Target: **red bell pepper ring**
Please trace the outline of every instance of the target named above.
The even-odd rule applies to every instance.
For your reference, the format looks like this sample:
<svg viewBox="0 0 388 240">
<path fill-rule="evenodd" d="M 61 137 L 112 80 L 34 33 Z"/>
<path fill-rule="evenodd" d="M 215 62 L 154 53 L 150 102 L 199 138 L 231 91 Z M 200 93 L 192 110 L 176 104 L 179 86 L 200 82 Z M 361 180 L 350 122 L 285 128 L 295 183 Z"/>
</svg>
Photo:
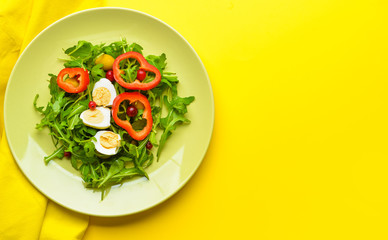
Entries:
<svg viewBox="0 0 388 240">
<path fill-rule="evenodd" d="M 150 103 L 147 98 L 142 94 L 138 92 L 124 92 L 116 97 L 113 102 L 112 107 L 112 115 L 114 120 L 116 124 L 125 129 L 132 138 L 136 140 L 142 140 L 148 136 L 152 129 L 153 122 Z M 138 131 L 134 130 L 130 122 L 126 120 L 123 120 L 118 117 L 119 107 L 121 103 L 126 100 L 127 100 L 131 103 L 138 101 L 144 105 L 144 111 L 142 117 L 147 120 L 147 124 L 142 130 Z"/>
<path fill-rule="evenodd" d="M 114 77 L 117 83 L 123 87 L 128 89 L 135 90 L 147 90 L 151 89 L 155 87 L 160 83 L 161 79 L 161 75 L 159 70 L 154 66 L 148 63 L 146 59 L 145 59 L 143 55 L 137 52 L 126 52 L 116 58 L 113 64 L 113 71 Z M 141 69 L 145 71 L 152 72 L 155 74 L 155 78 L 150 82 L 146 83 L 143 83 L 137 79 L 133 82 L 129 83 L 124 81 L 124 80 L 121 76 L 122 72 L 124 71 L 120 69 L 119 63 L 123 60 L 128 59 L 128 58 L 132 58 L 136 59 L 139 63 L 140 65 L 139 69 Z"/>
<path fill-rule="evenodd" d="M 65 68 L 60 71 L 60 72 L 57 77 L 57 83 L 60 88 L 69 93 L 78 93 L 83 91 L 86 90 L 88 85 L 90 81 L 88 71 L 82 68 Z M 69 78 L 64 79 L 64 78 L 67 74 Z"/>
</svg>

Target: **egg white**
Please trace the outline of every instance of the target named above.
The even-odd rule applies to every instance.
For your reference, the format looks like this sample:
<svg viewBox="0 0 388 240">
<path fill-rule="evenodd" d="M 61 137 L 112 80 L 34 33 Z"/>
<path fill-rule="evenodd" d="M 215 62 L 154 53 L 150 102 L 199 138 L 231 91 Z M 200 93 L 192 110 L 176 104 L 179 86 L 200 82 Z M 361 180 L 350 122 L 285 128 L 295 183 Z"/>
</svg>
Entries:
<svg viewBox="0 0 388 240">
<path fill-rule="evenodd" d="M 94 137 L 96 138 L 96 140 L 92 140 L 95 146 L 95 150 L 99 153 L 106 156 L 116 155 L 119 149 L 119 145 L 118 147 L 108 149 L 103 147 L 100 142 L 100 136 L 106 132 L 110 132 L 112 131 L 108 131 L 102 130 L 103 131 L 98 131 Z M 119 134 L 115 134 L 118 136 L 118 140 L 121 141 L 121 138 Z"/>
<path fill-rule="evenodd" d="M 109 103 L 105 106 L 112 106 L 113 102 L 117 95 L 116 91 L 114 87 L 114 86 L 111 81 L 106 78 L 101 78 L 100 80 L 96 82 L 94 86 L 93 91 L 94 92 L 97 88 L 104 87 L 109 91 L 111 96 L 110 97 Z"/>
<path fill-rule="evenodd" d="M 92 123 L 88 121 L 85 117 L 85 112 L 89 110 L 85 110 L 85 111 L 81 113 L 80 117 L 85 125 L 91 127 L 98 129 L 105 129 L 110 127 L 111 115 L 111 111 L 109 108 L 101 107 L 96 107 L 96 111 L 97 110 L 101 111 L 103 118 L 102 122 L 98 123 Z"/>
</svg>

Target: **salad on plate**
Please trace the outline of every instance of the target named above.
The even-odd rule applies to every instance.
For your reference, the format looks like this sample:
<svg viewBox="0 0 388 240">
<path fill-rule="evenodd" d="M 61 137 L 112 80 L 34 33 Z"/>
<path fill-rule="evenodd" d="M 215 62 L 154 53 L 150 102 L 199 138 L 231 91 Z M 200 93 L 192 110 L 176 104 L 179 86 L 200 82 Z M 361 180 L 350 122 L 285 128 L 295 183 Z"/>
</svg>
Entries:
<svg viewBox="0 0 388 240">
<path fill-rule="evenodd" d="M 81 41 L 63 51 L 69 58 L 64 60 L 64 67 L 57 75 L 49 74 L 49 89 L 51 98 L 45 107 L 38 105 L 39 93 L 35 98 L 33 103 L 34 107 L 42 116 L 41 122 L 36 125 L 37 129 L 48 128 L 55 148 L 54 152 L 44 158 L 44 162 L 48 164 L 53 159 L 68 159 L 73 167 L 79 172 L 87 188 L 101 189 L 103 199 L 110 187 L 134 176 L 142 176 L 149 178 L 146 170 L 154 161 L 158 159 L 169 137 L 178 125 L 191 123 L 189 119 L 185 117 L 188 105 L 194 101 L 194 96 L 184 97 L 179 97 L 177 86 L 179 82 L 176 73 L 166 71 L 167 59 L 164 53 L 159 56 L 155 55 L 143 55 L 143 48 L 137 43 L 129 43 L 124 39 L 108 44 L 103 43 L 95 45 L 86 41 Z"/>
</svg>

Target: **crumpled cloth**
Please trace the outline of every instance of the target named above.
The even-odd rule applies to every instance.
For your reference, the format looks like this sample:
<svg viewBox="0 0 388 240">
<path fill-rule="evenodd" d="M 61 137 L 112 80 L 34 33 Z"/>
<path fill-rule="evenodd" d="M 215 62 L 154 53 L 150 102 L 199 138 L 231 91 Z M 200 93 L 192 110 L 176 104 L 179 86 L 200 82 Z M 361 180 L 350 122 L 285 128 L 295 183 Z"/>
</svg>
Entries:
<svg viewBox="0 0 388 240">
<path fill-rule="evenodd" d="M 22 173 L 13 158 L 6 139 L 4 128 L 4 96 L 7 82 L 18 57 L 31 40 L 41 31 L 55 21 L 67 15 L 85 9 L 103 6 L 103 1 L 84 0 L 80 1 L 38 0 L 15 0 L 13 1 L 2 1 L 0 9 L 0 112 L 0 181 L 1 188 L 0 193 L 0 239 L 4 240 L 43 239 L 67 240 L 76 239 L 82 239 L 89 222 L 89 216 L 73 212 L 64 208 L 49 200 L 33 187 Z"/>
</svg>

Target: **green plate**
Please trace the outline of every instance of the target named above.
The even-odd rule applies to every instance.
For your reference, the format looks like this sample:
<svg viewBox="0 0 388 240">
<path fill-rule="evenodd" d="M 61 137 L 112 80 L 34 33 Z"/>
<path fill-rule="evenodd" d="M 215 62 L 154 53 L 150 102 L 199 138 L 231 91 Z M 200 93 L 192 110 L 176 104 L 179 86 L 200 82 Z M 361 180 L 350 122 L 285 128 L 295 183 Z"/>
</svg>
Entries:
<svg viewBox="0 0 388 240">
<path fill-rule="evenodd" d="M 122 216 L 138 212 L 152 207 L 169 198 L 181 188 L 195 172 L 205 155 L 212 135 L 214 120 L 214 101 L 210 82 L 205 68 L 199 57 L 187 41 L 176 31 L 165 23 L 147 14 L 133 10 L 120 8 L 97 8 L 74 13 L 52 24 L 38 35 L 25 49 L 16 64 L 9 80 L 5 97 L 5 128 L 8 141 L 15 160 L 25 175 L 36 188 L 49 198 L 62 206 L 81 213 L 98 216 Z M 47 130 L 39 131 L 34 127 L 42 118 L 33 108 L 33 100 L 36 94 L 41 94 L 37 105 L 46 105 L 49 99 L 48 82 L 48 73 L 57 74 L 63 67 L 63 62 L 57 59 L 65 57 L 62 49 L 75 45 L 80 40 L 86 40 L 95 44 L 118 41 L 123 36 L 130 42 L 136 42 L 143 46 L 145 55 L 166 53 L 168 60 L 167 70 L 176 72 L 180 80 L 179 91 L 180 96 L 195 96 L 196 100 L 190 105 L 187 116 L 192 122 L 188 125 L 183 125 L 177 129 L 167 142 L 159 161 L 154 163 L 147 170 L 151 180 L 143 178 L 132 179 L 112 188 L 106 198 L 101 202 L 101 192 L 84 188 L 83 182 L 79 174 L 71 166 L 69 161 L 64 159 L 52 161 L 46 166 L 43 161 L 43 157 L 52 152 L 54 148 Z"/>
</svg>

